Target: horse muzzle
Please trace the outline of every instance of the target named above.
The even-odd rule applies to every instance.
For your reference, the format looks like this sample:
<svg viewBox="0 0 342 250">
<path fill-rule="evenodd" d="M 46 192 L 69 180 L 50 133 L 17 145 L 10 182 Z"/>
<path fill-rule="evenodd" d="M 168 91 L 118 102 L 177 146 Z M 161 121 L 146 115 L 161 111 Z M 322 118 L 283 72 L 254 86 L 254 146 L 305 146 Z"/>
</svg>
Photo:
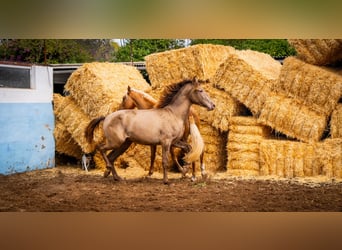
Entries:
<svg viewBox="0 0 342 250">
<path fill-rule="evenodd" d="M 210 111 L 214 110 L 215 106 L 214 102 L 213 104 L 212 102 L 209 106 L 208 104 L 207 110 Z"/>
</svg>

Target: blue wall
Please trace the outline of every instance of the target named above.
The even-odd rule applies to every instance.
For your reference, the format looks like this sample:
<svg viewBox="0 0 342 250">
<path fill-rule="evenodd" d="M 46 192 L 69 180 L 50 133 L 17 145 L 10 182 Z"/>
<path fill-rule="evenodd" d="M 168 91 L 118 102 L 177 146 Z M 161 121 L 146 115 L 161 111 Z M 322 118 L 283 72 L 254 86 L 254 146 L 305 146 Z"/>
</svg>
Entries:
<svg viewBox="0 0 342 250">
<path fill-rule="evenodd" d="M 50 168 L 55 166 L 55 143 L 53 135 L 54 127 L 54 121 L 53 108 L 51 103 L 0 103 L 0 174 L 11 174 L 11 173 L 28 171 L 36 169 Z"/>
</svg>

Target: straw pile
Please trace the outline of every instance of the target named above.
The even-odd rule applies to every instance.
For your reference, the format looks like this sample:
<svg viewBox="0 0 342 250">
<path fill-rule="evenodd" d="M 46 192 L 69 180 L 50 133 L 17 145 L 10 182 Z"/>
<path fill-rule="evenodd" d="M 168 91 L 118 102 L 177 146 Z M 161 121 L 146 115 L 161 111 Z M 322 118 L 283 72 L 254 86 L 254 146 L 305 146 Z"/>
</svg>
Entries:
<svg viewBox="0 0 342 250">
<path fill-rule="evenodd" d="M 261 139 L 269 137 L 271 132 L 270 128 L 259 124 L 256 118 L 252 117 L 246 117 L 238 116 L 231 118 L 230 122 L 227 147 L 228 157 L 228 161 L 227 170 L 228 174 L 237 175 L 259 175 L 259 171 L 260 167 L 259 162 L 259 146 Z"/>
<path fill-rule="evenodd" d="M 330 126 L 331 132 L 330 130 L 331 136 L 331 138 L 342 138 L 342 103 L 339 103 L 336 108 L 332 113 L 330 122 Z"/>
<path fill-rule="evenodd" d="M 177 49 L 149 55 L 145 57 L 146 67 L 152 87 L 156 88 L 167 85 L 183 81 L 183 80 L 196 78 L 201 81 L 207 81 L 214 75 L 219 65 L 226 57 L 228 55 L 235 52 L 234 48 L 227 46 L 207 44 L 199 44 L 201 45 L 196 45 L 185 48 Z"/>
<path fill-rule="evenodd" d="M 146 92 L 150 92 L 150 87 L 138 70 L 134 67 L 117 63 L 103 63 L 96 62 L 92 63 L 86 63 L 72 73 L 67 82 L 65 88 L 70 94 L 84 113 L 88 115 L 90 119 L 96 118 L 100 116 L 104 116 L 116 110 L 121 102 L 128 85 Z"/>
<path fill-rule="evenodd" d="M 295 49 L 299 58 L 308 63 L 316 65 L 325 65 L 332 64 L 341 59 L 342 59 L 342 39 L 288 39 L 289 42 Z"/>
<path fill-rule="evenodd" d="M 211 81 L 215 86 L 226 91 L 228 93 L 250 109 L 254 115 L 258 115 L 270 91 L 270 89 L 279 76 L 281 67 L 281 64 L 270 56 L 264 53 L 248 50 L 244 51 L 237 51 L 228 55 L 226 60 L 222 63 Z"/>
<path fill-rule="evenodd" d="M 261 175 L 275 175 L 288 178 L 298 177 L 323 175 L 329 177 L 342 178 L 342 139 L 327 139 L 317 143 L 304 143 L 296 141 L 272 140 L 262 140 L 260 144 L 260 161 L 261 167 L 260 171 Z"/>
<path fill-rule="evenodd" d="M 324 114 L 328 117 L 334 108 L 335 108 L 342 93 L 342 77 L 338 74 L 330 69 L 308 64 L 294 57 L 289 57 L 284 60 L 278 81 L 276 83 L 272 88 L 274 92 L 283 94 L 289 97 L 300 100 L 303 104 L 319 114 Z"/>
</svg>

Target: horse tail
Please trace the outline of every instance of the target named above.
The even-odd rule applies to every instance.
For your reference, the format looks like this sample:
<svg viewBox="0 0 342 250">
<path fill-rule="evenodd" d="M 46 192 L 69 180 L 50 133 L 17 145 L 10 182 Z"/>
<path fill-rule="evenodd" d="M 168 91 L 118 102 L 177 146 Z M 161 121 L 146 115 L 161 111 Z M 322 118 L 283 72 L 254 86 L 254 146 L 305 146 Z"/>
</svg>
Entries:
<svg viewBox="0 0 342 250">
<path fill-rule="evenodd" d="M 88 143 L 92 143 L 93 139 L 93 136 L 94 130 L 99 123 L 106 118 L 104 117 L 106 116 L 102 116 L 97 118 L 96 118 L 91 121 L 88 125 L 85 130 L 85 136 Z"/>
<path fill-rule="evenodd" d="M 189 116 L 190 124 L 190 136 L 191 144 L 190 142 L 191 147 L 191 151 L 183 157 L 184 160 L 189 163 L 198 160 L 200 156 L 204 149 L 204 141 L 197 126 L 194 121 L 194 118 L 191 116 Z"/>
</svg>

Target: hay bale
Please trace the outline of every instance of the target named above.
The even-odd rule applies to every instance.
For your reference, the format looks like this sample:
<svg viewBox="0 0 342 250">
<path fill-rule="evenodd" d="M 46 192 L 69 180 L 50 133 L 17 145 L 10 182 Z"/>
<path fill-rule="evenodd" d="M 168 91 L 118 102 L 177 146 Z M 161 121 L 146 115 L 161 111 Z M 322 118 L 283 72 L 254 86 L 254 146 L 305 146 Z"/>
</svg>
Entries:
<svg viewBox="0 0 342 250">
<path fill-rule="evenodd" d="M 316 65 L 325 65 L 332 64 L 341 59 L 342 59 L 342 39 L 289 39 L 288 41 L 295 49 L 299 58 L 308 63 Z"/>
<path fill-rule="evenodd" d="M 316 149 L 316 153 L 318 157 L 318 162 L 323 175 L 326 175 L 327 177 L 342 178 L 342 138 L 337 138 L 339 139 L 327 139 L 320 143 L 319 142 Z"/>
<path fill-rule="evenodd" d="M 260 144 L 260 162 L 261 168 L 260 170 L 262 175 L 275 175 L 288 178 L 297 177 L 325 175 L 330 178 L 342 178 L 342 138 L 338 139 L 327 139 L 321 142 L 315 143 L 305 143 L 296 141 L 280 140 L 262 140 Z"/>
<path fill-rule="evenodd" d="M 260 175 L 274 175 L 287 178 L 310 176 L 313 176 L 321 174 L 319 168 L 317 164 L 317 156 L 315 152 L 315 145 L 296 141 L 282 140 L 275 140 L 265 139 L 260 141 Z"/>
<path fill-rule="evenodd" d="M 96 128 L 94 132 L 94 138 L 93 143 L 89 144 L 86 139 L 84 134 L 85 128 L 89 125 L 90 119 L 80 108 L 76 103 L 71 96 L 64 97 L 60 96 L 56 98 L 55 94 L 54 104 L 55 114 L 57 118 L 65 125 L 67 131 L 71 134 L 73 139 L 78 143 L 84 153 L 90 153 L 94 151 L 97 144 L 103 141 L 103 133 L 101 125 Z"/>
<path fill-rule="evenodd" d="M 197 106 L 198 105 L 193 105 L 193 107 L 202 120 L 209 124 L 215 128 L 221 131 L 228 131 L 229 126 L 231 117 L 239 115 L 245 111 L 245 107 L 235 99 L 230 96 L 229 94 L 224 91 L 215 88 L 208 84 L 203 84 L 203 88 L 209 95 L 211 99 L 215 104 L 216 106 L 214 110 L 209 112 L 205 108 Z"/>
<path fill-rule="evenodd" d="M 270 128 L 262 125 L 258 123 L 256 118 L 252 117 L 238 117 L 232 117 L 230 122 L 227 147 L 228 155 L 227 163 L 228 174 L 235 175 L 259 175 L 260 164 L 259 163 L 259 144 L 261 139 L 269 137 L 271 132 Z"/>
<path fill-rule="evenodd" d="M 289 97 L 299 99 L 301 102 L 312 110 L 320 114 L 322 113 L 329 116 L 334 108 L 335 108 L 342 93 L 342 76 L 332 70 L 325 67 L 321 67 L 308 64 L 294 57 L 289 57 L 284 60 L 278 81 L 276 83 L 272 88 L 274 92 L 283 94 Z"/>
<path fill-rule="evenodd" d="M 339 103 L 336 108 L 332 113 L 330 123 L 331 138 L 342 138 L 342 103 Z"/>
<path fill-rule="evenodd" d="M 327 121 L 327 116 L 319 114 L 311 110 L 296 99 L 286 97 L 282 95 L 271 92 L 266 100 L 259 116 L 258 121 L 262 124 L 270 126 L 270 127 L 287 135 L 305 142 L 316 142 L 320 140 L 325 129 Z"/>
<path fill-rule="evenodd" d="M 81 159 L 82 155 L 82 150 L 72 137 L 71 135 L 66 129 L 65 125 L 62 123 L 57 119 L 56 118 L 54 133 L 55 142 L 56 146 L 56 151 L 62 154 L 68 155 L 73 157 L 77 159 Z"/>
<path fill-rule="evenodd" d="M 150 85 L 145 80 L 138 70 L 134 67 L 117 63 L 104 63 L 94 62 L 92 63 L 86 63 L 73 72 L 66 83 L 65 88 L 70 94 L 84 113 L 88 115 L 92 119 L 96 118 L 100 116 L 105 116 L 110 113 L 116 111 L 122 100 L 122 97 L 127 90 L 128 85 L 146 92 L 150 91 Z"/>
<path fill-rule="evenodd" d="M 234 53 L 235 49 L 229 46 L 206 44 L 200 44 L 184 48 L 178 49 L 152 54 L 145 57 L 146 67 L 152 87 L 158 87 L 168 85 L 188 79 L 192 79 L 195 77 L 201 81 L 209 80 L 215 73 L 220 64 L 226 57 L 229 53 Z"/>
<path fill-rule="evenodd" d="M 237 51 L 233 54 L 229 54 L 225 62 L 221 64 L 215 75 L 210 81 L 217 87 L 224 90 L 239 101 L 249 108 L 254 115 L 258 115 L 270 91 L 271 87 L 278 78 L 280 73 L 281 64 L 268 55 L 260 52 L 249 50 L 244 51 Z"/>
</svg>

